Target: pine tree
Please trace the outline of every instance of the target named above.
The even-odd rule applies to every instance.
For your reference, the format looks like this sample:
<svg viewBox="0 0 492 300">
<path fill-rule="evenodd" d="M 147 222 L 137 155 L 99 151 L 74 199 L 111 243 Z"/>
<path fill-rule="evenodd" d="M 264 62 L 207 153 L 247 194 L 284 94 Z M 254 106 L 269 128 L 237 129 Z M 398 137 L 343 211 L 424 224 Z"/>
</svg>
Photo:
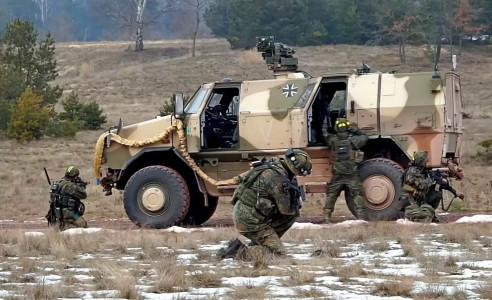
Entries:
<svg viewBox="0 0 492 300">
<path fill-rule="evenodd" d="M 43 135 L 44 130 L 48 124 L 52 110 L 42 106 L 43 100 L 41 96 L 35 94 L 29 87 L 19 98 L 16 106 L 12 111 L 11 118 L 6 133 L 8 138 L 11 138 L 24 141 L 29 141 L 33 139 L 40 139 Z"/>
</svg>

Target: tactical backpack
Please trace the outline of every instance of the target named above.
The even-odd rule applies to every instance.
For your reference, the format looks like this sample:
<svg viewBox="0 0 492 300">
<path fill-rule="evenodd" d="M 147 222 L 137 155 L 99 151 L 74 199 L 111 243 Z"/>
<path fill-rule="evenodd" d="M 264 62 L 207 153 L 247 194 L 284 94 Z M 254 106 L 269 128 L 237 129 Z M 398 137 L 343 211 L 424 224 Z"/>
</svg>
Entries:
<svg viewBox="0 0 492 300">
<path fill-rule="evenodd" d="M 270 164 L 261 164 L 261 165 L 254 167 L 250 170 L 243 176 L 239 178 L 239 185 L 237 189 L 235 191 L 230 202 L 234 206 L 237 202 L 242 196 L 242 195 L 246 189 L 248 189 L 253 185 L 255 180 L 265 171 L 270 168 Z"/>
</svg>

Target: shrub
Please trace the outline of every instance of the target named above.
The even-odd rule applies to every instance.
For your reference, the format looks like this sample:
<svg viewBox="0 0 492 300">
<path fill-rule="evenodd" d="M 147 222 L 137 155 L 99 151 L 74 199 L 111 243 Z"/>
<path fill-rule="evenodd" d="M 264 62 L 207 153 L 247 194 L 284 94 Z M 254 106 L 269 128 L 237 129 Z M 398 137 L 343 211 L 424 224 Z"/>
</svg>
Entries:
<svg viewBox="0 0 492 300">
<path fill-rule="evenodd" d="M 165 116 L 173 114 L 174 110 L 174 105 L 171 97 L 171 99 L 167 101 L 163 104 L 159 110 L 160 116 Z"/>
<path fill-rule="evenodd" d="M 59 114 L 60 120 L 70 122 L 65 124 L 70 127 L 69 131 L 76 127 L 79 129 L 94 130 L 100 128 L 102 124 L 106 123 L 107 118 L 106 115 L 103 115 L 103 110 L 99 108 L 99 105 L 94 101 L 86 104 L 81 102 L 75 92 L 72 92 L 66 99 L 62 101 L 62 104 L 64 111 Z"/>
<path fill-rule="evenodd" d="M 36 95 L 29 87 L 20 97 L 18 100 L 17 106 L 11 109 L 12 115 L 7 130 L 7 137 L 24 141 L 28 141 L 34 139 L 40 139 L 43 135 L 43 131 L 48 125 L 51 113 L 51 110 L 42 107 L 43 97 Z"/>
<path fill-rule="evenodd" d="M 492 139 L 486 139 L 477 144 L 479 145 L 478 146 L 482 147 L 482 149 L 479 149 L 474 157 L 480 159 L 485 162 L 489 164 L 492 164 Z"/>
</svg>

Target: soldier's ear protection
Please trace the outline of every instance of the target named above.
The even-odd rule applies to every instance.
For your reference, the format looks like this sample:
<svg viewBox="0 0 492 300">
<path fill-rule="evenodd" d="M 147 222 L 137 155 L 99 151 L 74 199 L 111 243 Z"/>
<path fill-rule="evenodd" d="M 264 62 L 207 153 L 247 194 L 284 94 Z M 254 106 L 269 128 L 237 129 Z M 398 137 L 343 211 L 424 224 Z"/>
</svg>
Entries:
<svg viewBox="0 0 492 300">
<path fill-rule="evenodd" d="M 311 174 L 311 170 L 306 170 L 304 167 L 300 166 L 300 162 L 297 159 L 293 150 L 294 149 L 288 149 L 285 153 L 285 155 L 294 165 L 300 172 L 301 174 L 305 176 Z M 304 156 L 305 156 L 307 161 L 307 156 L 301 153 L 298 154 Z"/>
</svg>

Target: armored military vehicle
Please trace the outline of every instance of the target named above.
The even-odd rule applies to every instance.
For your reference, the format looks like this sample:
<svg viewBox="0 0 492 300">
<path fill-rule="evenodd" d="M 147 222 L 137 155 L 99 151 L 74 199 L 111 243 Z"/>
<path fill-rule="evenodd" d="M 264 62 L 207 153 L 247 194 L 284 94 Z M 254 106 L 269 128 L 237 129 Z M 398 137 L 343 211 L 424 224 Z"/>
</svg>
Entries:
<svg viewBox="0 0 492 300">
<path fill-rule="evenodd" d="M 258 48 L 270 69 L 274 71 L 274 78 L 268 80 L 240 81 L 226 80 L 202 84 L 185 105 L 182 94 L 174 94 L 174 114 L 123 127 L 121 123 L 100 137 L 96 146 L 95 173 L 108 195 L 113 187 L 123 191 L 124 206 L 129 217 L 136 225 L 160 228 L 182 224 L 203 224 L 213 215 L 218 203 L 218 196 L 231 196 L 237 186 L 236 176 L 248 170 L 250 162 L 281 155 L 289 148 L 303 148 L 313 159 L 313 171 L 311 175 L 301 179 L 308 193 L 324 193 L 331 177 L 331 155 L 323 141 L 323 135 L 332 130 L 336 119 L 342 116 L 355 123 L 371 137 L 364 149 L 364 161 L 359 170 L 363 181 L 368 218 L 372 220 L 391 220 L 401 216 L 400 194 L 403 174 L 415 150 L 429 150 L 429 167 L 437 168 L 451 176 L 461 176 L 456 170 L 459 166 L 462 129 L 462 95 L 459 75 L 453 72 L 441 74 L 435 72 L 419 73 L 390 73 L 372 72 L 366 64 L 350 73 L 325 74 L 319 77 L 312 77 L 298 70 L 294 51 L 289 46 L 274 42 L 273 37 L 258 38 Z M 349 209 L 354 213 L 354 204 L 349 193 L 346 195 Z"/>
</svg>

